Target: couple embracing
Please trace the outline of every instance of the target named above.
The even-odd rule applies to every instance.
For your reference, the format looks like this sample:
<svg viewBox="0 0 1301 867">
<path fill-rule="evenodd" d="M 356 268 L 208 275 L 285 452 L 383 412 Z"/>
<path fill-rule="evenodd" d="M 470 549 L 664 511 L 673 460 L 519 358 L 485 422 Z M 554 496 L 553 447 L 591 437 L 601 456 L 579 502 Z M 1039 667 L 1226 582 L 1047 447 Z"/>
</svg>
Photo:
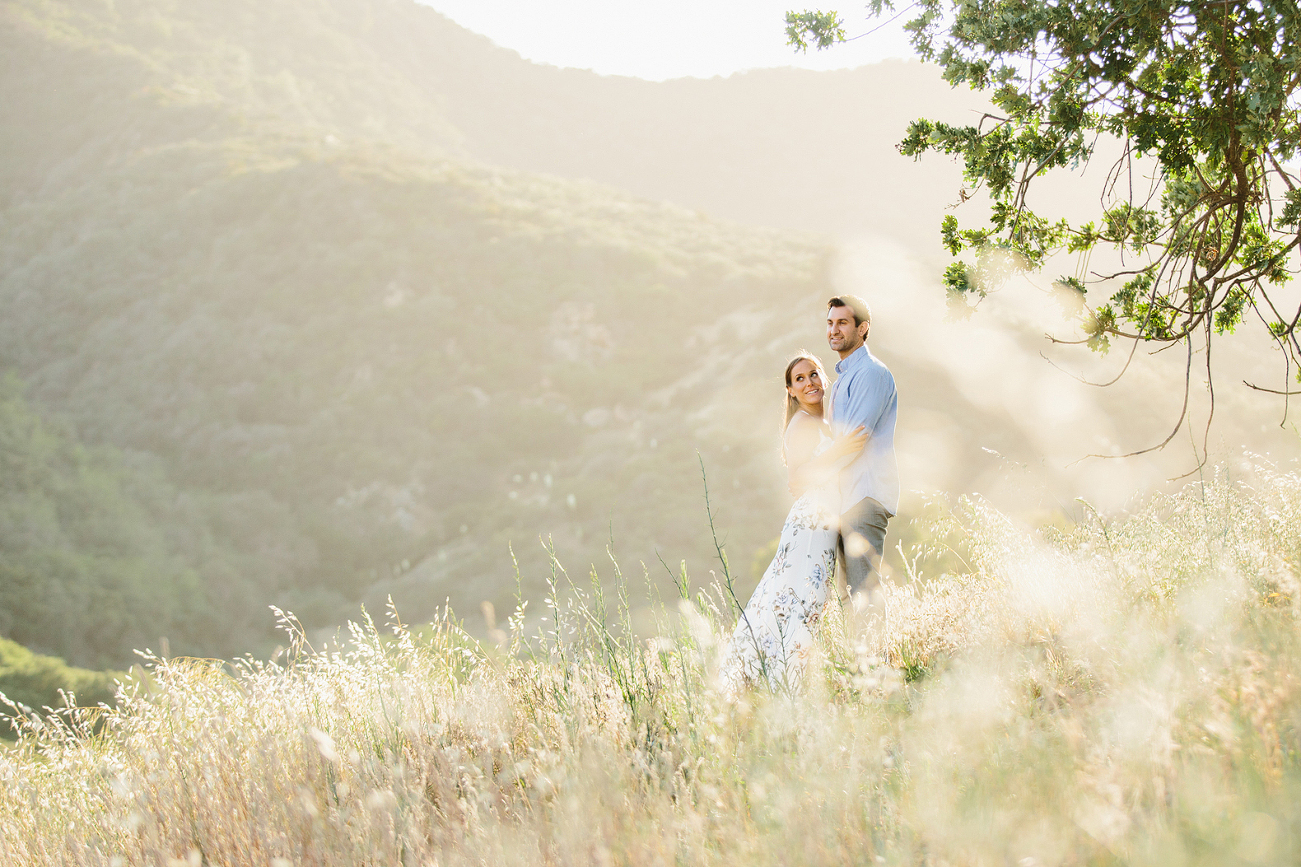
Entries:
<svg viewBox="0 0 1301 867">
<path fill-rule="evenodd" d="M 894 448 L 897 396 L 893 375 L 866 347 L 872 317 L 865 301 L 855 295 L 840 295 L 827 302 L 827 340 L 840 359 L 835 368 L 837 379 L 829 386 L 819 359 L 807 353 L 797 354 L 785 368 L 786 402 L 782 451 L 792 492 L 797 498 L 783 526 L 777 552 L 739 618 L 722 672 L 731 687 L 766 681 L 773 688 L 799 689 L 829 598 L 837 585 L 837 571 L 844 575 L 849 619 L 866 609 L 877 585 L 887 523 L 898 509 L 899 485 Z"/>
</svg>

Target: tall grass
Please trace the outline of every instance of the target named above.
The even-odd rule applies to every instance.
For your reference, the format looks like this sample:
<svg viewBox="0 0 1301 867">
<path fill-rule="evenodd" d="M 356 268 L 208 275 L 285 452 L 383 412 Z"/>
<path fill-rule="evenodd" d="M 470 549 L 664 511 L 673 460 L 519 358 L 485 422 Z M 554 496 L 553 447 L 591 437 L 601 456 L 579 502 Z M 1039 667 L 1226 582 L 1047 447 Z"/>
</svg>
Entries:
<svg viewBox="0 0 1301 867">
<path fill-rule="evenodd" d="M 802 695 L 751 693 L 730 700 L 716 681 L 721 644 L 735 617 L 722 589 L 692 590 L 682 573 L 680 608 L 652 641 L 631 636 L 625 595 L 609 610 L 599 582 L 578 586 L 556 565 L 543 630 L 527 635 L 522 605 L 492 645 L 480 644 L 448 613 L 428 628 L 356 624 L 344 649 L 313 651 L 287 616 L 295 644 L 281 663 L 155 660 L 149 683 L 126 684 L 117 710 L 20 714 L 24 736 L 0 757 L 0 858 L 5 864 L 420 865 L 501 864 L 1248 864 L 1295 863 L 1301 855 L 1301 770 L 1298 765 L 1301 477 L 1258 469 L 1249 483 L 1217 478 L 1153 500 L 1139 513 L 1033 532 L 974 499 L 935 513 L 926 545 L 909 553 L 909 581 L 889 588 L 881 616 L 855 646 L 847 643 L 833 611 L 823 661 Z"/>
</svg>

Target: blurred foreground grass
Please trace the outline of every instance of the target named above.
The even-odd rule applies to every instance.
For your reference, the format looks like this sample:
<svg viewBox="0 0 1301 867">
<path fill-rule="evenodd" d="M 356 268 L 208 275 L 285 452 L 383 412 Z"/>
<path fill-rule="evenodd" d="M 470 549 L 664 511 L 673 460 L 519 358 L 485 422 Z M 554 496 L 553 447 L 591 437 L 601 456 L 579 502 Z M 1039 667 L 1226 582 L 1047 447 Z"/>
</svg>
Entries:
<svg viewBox="0 0 1301 867">
<path fill-rule="evenodd" d="M 653 641 L 628 638 L 625 605 L 556 577 L 544 632 L 528 638 L 518 611 L 490 647 L 475 641 L 449 615 L 425 630 L 356 625 L 346 650 L 314 652 L 298 637 L 284 663 L 157 660 L 148 687 L 127 685 L 116 710 L 27 714 L 18 744 L 0 754 L 0 860 L 7 864 L 418 865 L 501 864 L 1282 864 L 1301 857 L 1301 768 L 1298 764 L 1298 577 L 1301 573 L 1301 477 L 1258 468 L 1248 483 L 1217 479 L 1153 501 L 1137 514 L 1033 533 L 976 500 L 938 511 L 927 531 L 928 545 L 910 553 L 911 582 L 889 590 L 882 615 L 860 647 L 848 647 L 833 613 L 822 674 L 803 697 L 754 693 L 730 700 L 714 681 L 723 636 L 733 620 L 722 588 L 691 591 Z"/>
</svg>

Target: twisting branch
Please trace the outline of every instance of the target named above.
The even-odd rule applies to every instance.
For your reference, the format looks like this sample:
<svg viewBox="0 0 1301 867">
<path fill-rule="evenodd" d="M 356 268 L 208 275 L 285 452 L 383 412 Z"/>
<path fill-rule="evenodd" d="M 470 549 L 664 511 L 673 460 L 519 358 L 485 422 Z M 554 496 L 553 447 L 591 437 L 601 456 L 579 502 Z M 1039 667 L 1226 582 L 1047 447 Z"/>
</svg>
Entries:
<svg viewBox="0 0 1301 867">
<path fill-rule="evenodd" d="M 944 217 L 943 242 L 956 259 L 965 249 L 976 257 L 975 267 L 959 260 L 947 267 L 943 282 L 951 300 L 972 305 L 992 288 L 983 257 L 1011 253 L 1028 269 L 1039 268 L 1059 251 L 1089 254 L 1100 245 L 1117 253 L 1121 268 L 1101 275 L 1083 268 L 1066 282 L 1082 293 L 1101 292 L 1082 307 L 1081 322 L 1089 347 L 1105 351 L 1113 339 L 1140 341 L 1160 349 L 1206 341 L 1210 426 L 1215 416 L 1212 360 L 1214 341 L 1243 322 L 1248 307 L 1256 311 L 1283 352 L 1288 382 L 1301 375 L 1298 316 L 1280 315 L 1266 288 L 1292 279 L 1301 242 L 1301 177 L 1289 169 L 1301 154 L 1301 75 L 1289 47 L 1301 44 L 1301 19 L 1294 4 L 1268 0 L 1151 0 L 1141 7 L 1065 0 L 1049 4 L 1027 4 L 1022 0 L 915 0 L 915 14 L 905 26 L 920 57 L 942 64 L 946 80 L 987 92 L 994 107 L 970 127 L 915 120 L 898 149 L 912 158 L 933 151 L 962 158 L 965 186 L 987 190 L 992 206 L 988 228 L 961 229 L 954 216 Z M 1101 183 L 1097 219 L 1076 225 L 1044 218 L 1029 206 L 1035 183 L 1059 165 L 1088 160 L 1102 134 L 1121 142 L 1122 152 Z M 1148 190 L 1141 194 L 1136 176 L 1148 163 L 1154 168 Z M 1189 371 L 1179 425 L 1188 422 Z M 871 0 L 873 15 L 890 8 L 886 0 Z M 1204 433 L 1200 460 L 1205 460 L 1210 434 Z M 1289 397 L 1291 389 L 1257 389 Z"/>
<path fill-rule="evenodd" d="M 1171 441 L 1182 427 L 1187 416 L 1191 382 L 1191 363 L 1193 351 L 1190 340 L 1188 342 L 1187 359 L 1185 375 L 1185 385 L 1181 410 L 1176 424 L 1167 437 L 1158 444 L 1142 449 L 1119 455 L 1089 454 L 1068 465 L 1072 466 L 1077 463 L 1088 458 L 1126 458 L 1138 456 L 1162 449 Z"/>
</svg>

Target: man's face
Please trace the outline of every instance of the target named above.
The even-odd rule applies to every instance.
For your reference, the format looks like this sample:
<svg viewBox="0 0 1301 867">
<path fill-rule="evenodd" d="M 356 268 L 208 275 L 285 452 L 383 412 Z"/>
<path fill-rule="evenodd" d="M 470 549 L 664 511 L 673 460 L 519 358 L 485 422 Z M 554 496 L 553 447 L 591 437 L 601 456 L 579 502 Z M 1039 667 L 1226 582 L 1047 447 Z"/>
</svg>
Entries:
<svg viewBox="0 0 1301 867">
<path fill-rule="evenodd" d="M 844 306 L 829 308 L 827 316 L 827 336 L 829 347 L 843 357 L 860 347 L 864 342 L 868 328 L 867 322 L 856 325 L 852 309 Z"/>
</svg>

